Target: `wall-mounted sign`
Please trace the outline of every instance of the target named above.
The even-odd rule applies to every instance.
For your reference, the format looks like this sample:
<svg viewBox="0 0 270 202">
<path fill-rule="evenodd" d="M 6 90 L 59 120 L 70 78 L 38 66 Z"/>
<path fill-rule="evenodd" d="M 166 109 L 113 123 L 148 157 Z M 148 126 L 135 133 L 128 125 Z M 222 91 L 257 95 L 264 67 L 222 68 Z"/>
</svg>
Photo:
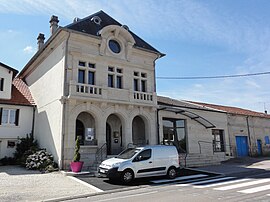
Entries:
<svg viewBox="0 0 270 202">
<path fill-rule="evenodd" d="M 94 128 L 86 128 L 85 131 L 85 140 L 88 141 L 92 141 L 93 140 L 95 136 L 95 132 Z"/>
</svg>

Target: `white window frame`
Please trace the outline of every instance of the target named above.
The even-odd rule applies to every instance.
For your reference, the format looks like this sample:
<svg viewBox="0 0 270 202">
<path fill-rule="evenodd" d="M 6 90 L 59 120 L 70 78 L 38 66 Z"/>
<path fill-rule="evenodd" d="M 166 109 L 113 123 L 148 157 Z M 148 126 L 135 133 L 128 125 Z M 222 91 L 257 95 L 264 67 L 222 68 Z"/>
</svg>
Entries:
<svg viewBox="0 0 270 202">
<path fill-rule="evenodd" d="M 133 83 L 134 86 L 134 79 L 135 80 L 139 81 L 137 83 L 138 86 L 137 87 L 139 92 L 148 92 L 148 88 L 147 84 L 148 86 L 147 78 L 147 74 L 146 72 L 134 71 L 133 76 Z M 145 91 L 143 91 L 142 86 L 142 82 L 145 82 Z M 132 89 L 135 89 L 135 86 L 132 87 L 134 88 Z"/>
<path fill-rule="evenodd" d="M 2 121 L 1 125 L 10 126 L 16 126 L 16 113 L 17 109 L 5 108 L 2 109 L 2 114 L 1 123 Z M 4 116 L 4 111 L 7 111 L 8 115 L 7 113 L 7 121 L 5 124 L 3 121 L 4 117 L 3 114 Z M 15 122 L 11 123 L 11 111 L 15 112 L 14 113 L 14 121 Z"/>
<path fill-rule="evenodd" d="M 123 75 L 123 68 L 116 67 L 112 66 L 108 66 L 108 78 L 110 74 L 110 77 L 111 75 L 113 80 L 112 83 L 113 81 L 113 86 L 111 87 L 108 85 L 109 88 L 113 88 L 122 89 L 124 88 Z M 122 88 L 118 88 L 118 82 L 117 80 L 118 76 L 121 80 L 121 85 L 120 87 Z"/>
</svg>

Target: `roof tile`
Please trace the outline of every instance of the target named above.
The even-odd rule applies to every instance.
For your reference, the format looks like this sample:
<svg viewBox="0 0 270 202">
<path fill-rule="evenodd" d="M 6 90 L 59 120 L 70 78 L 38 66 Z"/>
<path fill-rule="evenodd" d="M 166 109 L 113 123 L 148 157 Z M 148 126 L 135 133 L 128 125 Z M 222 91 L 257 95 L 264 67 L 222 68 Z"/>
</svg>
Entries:
<svg viewBox="0 0 270 202">
<path fill-rule="evenodd" d="M 30 106 L 35 105 L 34 99 L 33 99 L 29 89 L 28 86 L 20 79 L 16 78 L 13 80 L 12 87 L 12 92 L 11 99 L 0 99 L 0 103 L 3 104 L 21 105 L 25 105 Z"/>
<path fill-rule="evenodd" d="M 265 113 L 257 112 L 246 109 L 239 108 L 237 107 L 225 106 L 213 104 L 203 103 L 191 101 L 187 101 L 189 102 L 197 104 L 202 106 L 205 107 L 211 108 L 224 111 L 228 113 L 233 114 L 249 116 L 253 116 L 257 117 L 268 118 L 270 119 L 270 115 Z"/>
</svg>

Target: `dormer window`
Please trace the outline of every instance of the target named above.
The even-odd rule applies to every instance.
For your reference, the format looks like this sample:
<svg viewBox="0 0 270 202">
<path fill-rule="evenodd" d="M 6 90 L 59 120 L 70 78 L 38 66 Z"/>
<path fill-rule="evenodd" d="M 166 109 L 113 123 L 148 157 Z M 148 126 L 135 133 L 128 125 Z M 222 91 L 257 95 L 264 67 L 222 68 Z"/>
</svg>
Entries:
<svg viewBox="0 0 270 202">
<path fill-rule="evenodd" d="M 0 91 L 3 91 L 4 89 L 4 78 L 0 78 Z"/>
<path fill-rule="evenodd" d="M 119 43 L 115 40 L 109 40 L 109 47 L 112 52 L 117 54 L 121 52 L 121 47 Z"/>
</svg>

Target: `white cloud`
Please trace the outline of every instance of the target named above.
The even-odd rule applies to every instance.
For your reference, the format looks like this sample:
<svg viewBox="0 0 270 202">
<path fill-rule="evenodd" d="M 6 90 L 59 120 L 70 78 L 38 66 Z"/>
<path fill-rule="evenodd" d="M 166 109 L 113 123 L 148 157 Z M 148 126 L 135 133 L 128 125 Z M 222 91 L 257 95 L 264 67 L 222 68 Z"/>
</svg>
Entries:
<svg viewBox="0 0 270 202">
<path fill-rule="evenodd" d="M 201 84 L 194 84 L 195 89 L 196 88 L 200 88 L 199 89 L 203 88 L 203 85 Z"/>
<path fill-rule="evenodd" d="M 36 51 L 35 48 L 34 48 L 31 46 L 27 46 L 23 49 L 23 53 L 24 52 L 28 54 L 34 53 Z"/>
<path fill-rule="evenodd" d="M 246 83 L 247 87 L 250 87 L 254 89 L 254 88 L 257 89 L 255 88 L 259 89 L 262 87 L 258 84 L 259 83 L 252 80 L 246 80 Z"/>
</svg>

